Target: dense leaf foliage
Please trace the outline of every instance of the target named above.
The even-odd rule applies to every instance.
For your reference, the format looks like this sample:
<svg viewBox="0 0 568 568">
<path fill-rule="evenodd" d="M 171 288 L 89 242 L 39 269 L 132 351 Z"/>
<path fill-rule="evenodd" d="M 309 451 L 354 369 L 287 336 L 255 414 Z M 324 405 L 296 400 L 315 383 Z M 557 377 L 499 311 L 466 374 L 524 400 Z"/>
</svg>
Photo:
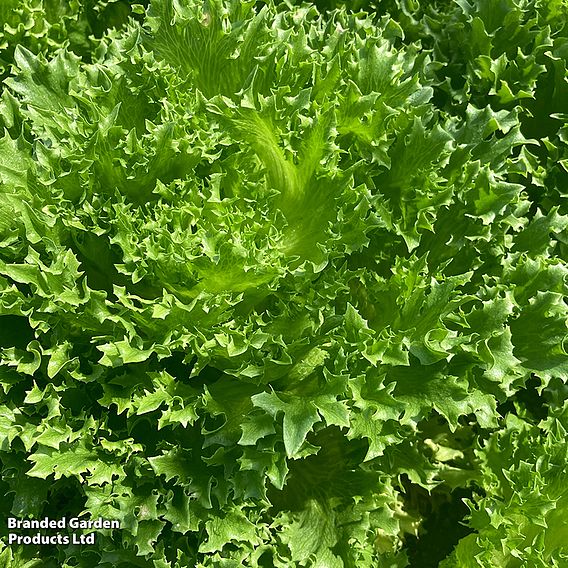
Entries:
<svg viewBox="0 0 568 568">
<path fill-rule="evenodd" d="M 369 3 L 152 0 L 151 5 L 106 1 L 12 0 L 2 5 L 1 70 L 5 77 L 0 106 L 0 447 L 2 517 L 86 517 L 119 520 L 121 529 L 98 532 L 96 545 L 6 546 L 0 551 L 0 566 L 43 567 L 405 567 L 562 567 L 568 562 L 567 383 L 567 232 L 566 187 L 568 180 L 568 10 L 563 0 L 437 1 L 420 7 L 409 0 Z M 445 510 L 456 525 L 440 535 Z"/>
</svg>

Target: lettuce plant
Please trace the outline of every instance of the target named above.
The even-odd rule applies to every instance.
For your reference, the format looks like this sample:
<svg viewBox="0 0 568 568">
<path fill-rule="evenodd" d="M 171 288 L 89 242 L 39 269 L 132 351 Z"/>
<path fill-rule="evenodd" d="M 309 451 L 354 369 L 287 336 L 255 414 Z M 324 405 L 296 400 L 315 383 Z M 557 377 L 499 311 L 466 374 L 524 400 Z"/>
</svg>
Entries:
<svg viewBox="0 0 568 568">
<path fill-rule="evenodd" d="M 566 296 L 565 125 L 566 39 L 560 2 L 433 3 L 428 14 L 398 1 L 363 12 L 339 6 L 226 0 L 158 0 L 124 8 L 137 16 L 121 27 L 108 20 L 98 38 L 81 21 L 115 3 L 77 3 L 66 23 L 80 33 L 86 51 L 59 37 L 44 0 L 30 17 L 45 24 L 38 43 L 24 37 L 4 53 L 7 67 L 0 108 L 0 456 L 3 518 L 80 517 L 120 521 L 120 529 L 99 531 L 95 545 L 7 546 L 0 553 L 0 566 L 45 567 L 348 567 L 461 566 L 562 566 L 567 557 L 566 534 Z M 510 3 L 516 10 L 502 20 L 497 12 Z M 551 116 L 538 125 L 552 99 Z"/>
</svg>

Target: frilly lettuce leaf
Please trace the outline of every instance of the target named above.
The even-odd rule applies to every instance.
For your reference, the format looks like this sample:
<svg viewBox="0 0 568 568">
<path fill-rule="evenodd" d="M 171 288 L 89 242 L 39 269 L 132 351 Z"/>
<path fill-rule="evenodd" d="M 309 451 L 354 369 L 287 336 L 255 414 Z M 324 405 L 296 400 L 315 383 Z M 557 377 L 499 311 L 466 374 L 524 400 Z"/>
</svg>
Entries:
<svg viewBox="0 0 568 568">
<path fill-rule="evenodd" d="M 98 534 L 97 545 L 80 555 L 72 548 L 55 547 L 45 566 L 192 566 L 406 566 L 420 561 L 420 548 L 438 540 L 432 527 L 444 504 L 469 494 L 468 536 L 452 532 L 435 552 L 449 566 L 559 565 L 566 559 L 562 465 L 567 372 L 565 155 L 566 36 L 561 3 L 435 2 L 421 8 L 404 0 L 334 10 L 321 12 L 311 4 L 217 0 L 159 0 L 130 7 L 136 18 L 117 17 L 115 29 L 99 34 L 90 15 L 122 6 L 121 2 L 71 3 L 56 23 L 46 2 L 21 2 L 22 26 L 2 32 L 17 39 L 13 47 L 0 46 L 10 59 L 0 103 L 0 455 L 5 516 L 88 516 L 120 520 L 122 530 Z M 3 549 L 0 562 L 33 566 L 38 550 Z M 69 24 L 80 36 L 60 37 Z"/>
</svg>

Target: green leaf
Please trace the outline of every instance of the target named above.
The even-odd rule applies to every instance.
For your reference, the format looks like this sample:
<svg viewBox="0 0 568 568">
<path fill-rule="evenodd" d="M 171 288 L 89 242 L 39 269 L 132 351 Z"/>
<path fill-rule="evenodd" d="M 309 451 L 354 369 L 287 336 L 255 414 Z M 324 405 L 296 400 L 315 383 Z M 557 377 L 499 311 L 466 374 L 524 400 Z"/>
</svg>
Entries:
<svg viewBox="0 0 568 568">
<path fill-rule="evenodd" d="M 202 553 L 209 553 L 217 551 L 221 551 L 226 544 L 234 542 L 241 542 L 246 543 L 251 546 L 256 546 L 261 542 L 257 534 L 257 528 L 250 521 L 243 512 L 236 510 L 228 512 L 225 516 L 207 521 L 205 526 L 208 536 L 207 540 L 202 543 L 199 550 Z"/>
<path fill-rule="evenodd" d="M 293 397 L 284 401 L 274 392 L 271 393 L 265 392 L 253 396 L 251 400 L 255 406 L 261 408 L 274 418 L 282 411 L 284 415 L 283 420 L 283 439 L 287 457 L 293 457 L 297 456 L 300 449 L 314 424 L 320 421 L 316 406 L 313 402 L 304 400 L 299 397 Z"/>
</svg>

